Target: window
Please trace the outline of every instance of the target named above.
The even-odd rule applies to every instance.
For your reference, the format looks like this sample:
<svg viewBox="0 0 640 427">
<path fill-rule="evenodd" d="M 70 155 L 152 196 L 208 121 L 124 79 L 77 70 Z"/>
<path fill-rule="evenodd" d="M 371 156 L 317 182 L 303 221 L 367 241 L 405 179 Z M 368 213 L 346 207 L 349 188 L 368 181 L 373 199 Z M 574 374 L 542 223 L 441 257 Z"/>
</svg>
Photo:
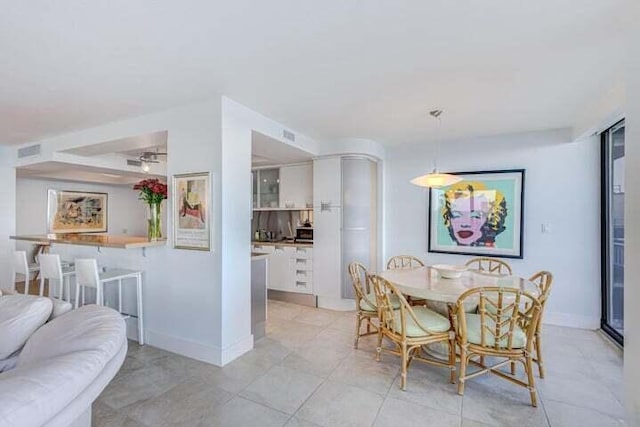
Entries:
<svg viewBox="0 0 640 427">
<path fill-rule="evenodd" d="M 625 124 L 623 120 L 602 133 L 602 314 L 601 323 L 602 329 L 622 345 L 624 334 L 624 205 L 625 185 L 624 181 L 625 159 Z"/>
</svg>

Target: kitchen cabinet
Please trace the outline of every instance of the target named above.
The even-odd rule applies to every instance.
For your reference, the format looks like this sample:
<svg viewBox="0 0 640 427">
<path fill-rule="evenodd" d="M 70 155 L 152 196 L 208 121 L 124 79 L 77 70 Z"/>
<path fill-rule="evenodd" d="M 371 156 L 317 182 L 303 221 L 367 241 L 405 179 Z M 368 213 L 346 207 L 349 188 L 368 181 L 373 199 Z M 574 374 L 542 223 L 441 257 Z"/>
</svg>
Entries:
<svg viewBox="0 0 640 427">
<path fill-rule="evenodd" d="M 313 181 L 314 185 L 313 194 L 313 201 L 314 207 L 328 206 L 340 206 L 342 197 L 341 188 L 341 157 L 333 157 L 331 158 L 324 158 L 315 160 L 313 166 Z"/>
<path fill-rule="evenodd" d="M 313 166 L 310 164 L 301 164 L 303 165 L 284 166 L 280 168 L 280 184 L 279 195 L 281 208 L 308 208 L 312 207 L 313 201 Z"/>
<path fill-rule="evenodd" d="M 268 289 L 290 292 L 309 294 L 313 294 L 313 251 L 311 247 L 289 246 L 266 245 L 254 245 L 252 249 L 254 252 L 270 254 L 269 258 L 268 279 L 267 283 Z"/>
<path fill-rule="evenodd" d="M 318 306 L 326 308 L 343 309 L 353 297 L 352 285 L 348 272 L 348 265 L 353 261 L 361 262 L 372 271 L 376 271 L 378 266 L 378 207 L 377 203 L 378 197 L 378 164 L 368 157 L 351 155 L 340 157 L 314 160 L 314 247 L 313 270 L 314 293 L 318 296 Z"/>
<path fill-rule="evenodd" d="M 257 179 L 258 183 L 257 188 L 258 192 L 257 203 L 259 208 L 279 208 L 279 189 L 280 185 L 279 168 L 274 168 L 272 169 L 261 169 L 257 171 Z"/>
</svg>

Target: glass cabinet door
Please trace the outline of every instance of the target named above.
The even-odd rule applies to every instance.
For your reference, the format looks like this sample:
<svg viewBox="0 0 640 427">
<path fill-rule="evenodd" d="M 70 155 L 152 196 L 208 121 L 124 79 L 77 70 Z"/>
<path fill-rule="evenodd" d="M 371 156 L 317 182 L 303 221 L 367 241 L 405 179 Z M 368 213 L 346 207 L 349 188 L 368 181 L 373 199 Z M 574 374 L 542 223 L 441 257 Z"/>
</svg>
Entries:
<svg viewBox="0 0 640 427">
<path fill-rule="evenodd" d="M 275 169 L 261 169 L 258 176 L 259 182 L 259 208 L 279 208 L 279 169 Z"/>
<path fill-rule="evenodd" d="M 252 170 L 252 206 L 254 209 L 258 207 L 258 171 L 254 170 L 253 172 Z"/>
</svg>

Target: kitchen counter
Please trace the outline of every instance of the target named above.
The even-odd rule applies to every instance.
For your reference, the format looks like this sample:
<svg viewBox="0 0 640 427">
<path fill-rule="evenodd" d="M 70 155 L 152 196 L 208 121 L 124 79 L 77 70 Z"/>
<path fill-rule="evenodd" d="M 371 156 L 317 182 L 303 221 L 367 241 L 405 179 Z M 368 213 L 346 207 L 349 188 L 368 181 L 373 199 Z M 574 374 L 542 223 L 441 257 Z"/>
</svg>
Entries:
<svg viewBox="0 0 640 427">
<path fill-rule="evenodd" d="M 299 247 L 312 248 L 314 243 L 298 243 L 290 241 L 258 241 L 252 240 L 252 245 L 263 246 L 276 246 L 280 247 L 284 246 L 295 247 Z"/>
<path fill-rule="evenodd" d="M 271 254 L 255 252 L 251 252 L 251 260 L 254 261 L 266 258 Z"/>
<path fill-rule="evenodd" d="M 166 245 L 166 239 L 155 241 L 151 241 L 146 237 L 122 235 L 88 234 L 81 234 L 55 234 L 37 235 L 15 236 L 10 236 L 10 239 L 33 242 L 40 245 L 55 244 L 67 244 L 85 246 L 128 249 L 154 247 Z"/>
</svg>

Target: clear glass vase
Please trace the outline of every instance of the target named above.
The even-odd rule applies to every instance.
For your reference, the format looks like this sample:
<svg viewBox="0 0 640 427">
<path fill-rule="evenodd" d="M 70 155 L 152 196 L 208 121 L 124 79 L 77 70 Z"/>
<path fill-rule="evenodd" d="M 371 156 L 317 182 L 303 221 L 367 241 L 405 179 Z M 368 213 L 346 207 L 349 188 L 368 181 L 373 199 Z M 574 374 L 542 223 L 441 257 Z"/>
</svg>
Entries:
<svg viewBox="0 0 640 427">
<path fill-rule="evenodd" d="M 150 203 L 149 206 L 148 231 L 148 237 L 150 241 L 156 241 L 162 239 L 161 218 L 161 203 Z"/>
</svg>

